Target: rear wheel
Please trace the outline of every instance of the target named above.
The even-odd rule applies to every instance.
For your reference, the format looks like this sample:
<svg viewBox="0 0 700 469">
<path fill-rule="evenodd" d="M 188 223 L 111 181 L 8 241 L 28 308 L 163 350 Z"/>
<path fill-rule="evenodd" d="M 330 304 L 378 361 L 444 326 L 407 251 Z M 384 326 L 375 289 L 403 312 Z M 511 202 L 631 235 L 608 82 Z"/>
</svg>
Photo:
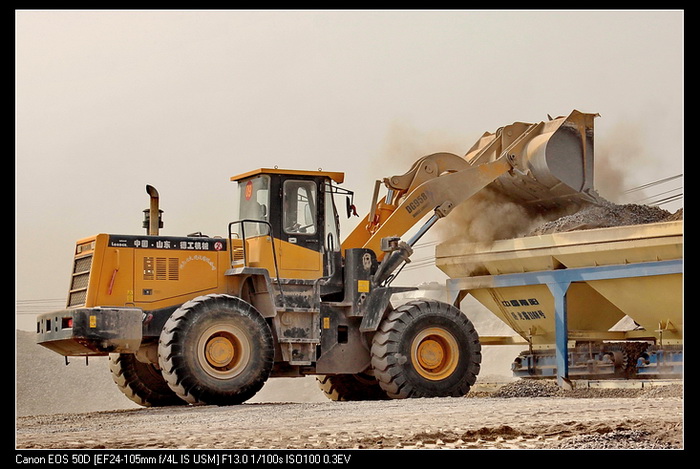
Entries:
<svg viewBox="0 0 700 469">
<path fill-rule="evenodd" d="M 186 404 L 167 384 L 158 368 L 153 364 L 139 362 L 134 354 L 109 354 L 109 365 L 113 380 L 120 390 L 131 400 L 142 406 L 151 407 L 178 405 Z"/>
<path fill-rule="evenodd" d="M 252 305 L 238 298 L 227 295 L 209 295 L 196 298 L 182 305 L 166 322 L 161 333 L 158 351 L 160 364 L 165 379 L 176 394 L 189 403 L 198 404 L 232 405 L 242 403 L 256 394 L 262 387 L 269 376 L 273 364 L 274 352 L 272 334 L 266 321 Z"/>
<path fill-rule="evenodd" d="M 383 321 L 374 337 L 371 350 L 374 373 L 382 387 L 391 398 L 464 396 L 476 381 L 481 361 L 481 347 L 477 333 L 469 319 L 458 309 L 448 304 L 429 300 L 418 300 L 406 304 L 389 313 Z"/>
</svg>

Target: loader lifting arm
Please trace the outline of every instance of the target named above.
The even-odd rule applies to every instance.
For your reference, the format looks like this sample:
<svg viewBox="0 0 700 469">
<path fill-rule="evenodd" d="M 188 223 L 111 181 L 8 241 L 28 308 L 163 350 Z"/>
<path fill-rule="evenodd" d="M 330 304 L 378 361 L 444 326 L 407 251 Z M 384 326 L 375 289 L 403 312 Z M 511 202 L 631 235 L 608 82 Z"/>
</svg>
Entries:
<svg viewBox="0 0 700 469">
<path fill-rule="evenodd" d="M 514 200 L 527 205 L 551 208 L 563 204 L 593 202 L 597 199 L 593 191 L 593 120 L 597 115 L 573 111 L 570 115 L 533 124 L 519 122 L 500 128 L 494 133 L 485 133 L 464 157 L 449 153 L 437 153 L 426 156 L 415 162 L 407 173 L 390 177 L 376 182 L 370 213 L 342 243 L 343 250 L 359 247 L 372 249 L 381 261 L 389 251 L 394 259 L 383 266 L 374 278 L 377 284 L 401 263 L 407 261 L 411 253 L 410 248 L 441 218 L 445 217 L 457 206 L 475 195 L 489 185 Z M 399 243 L 397 239 L 431 213 L 431 217 L 407 243 Z M 378 201 L 379 188 L 382 183 L 387 189 L 387 195 Z"/>
<path fill-rule="evenodd" d="M 456 155 L 450 155 L 455 162 L 460 161 L 464 164 L 459 170 L 450 169 L 435 177 L 421 181 L 424 176 L 426 167 L 436 166 L 436 159 L 444 160 L 447 153 L 426 156 L 420 160 L 421 165 L 414 171 L 417 184 L 412 184 L 409 190 L 396 191 L 391 205 L 395 207 L 390 214 L 383 222 L 376 216 L 370 221 L 366 231 L 369 235 L 361 246 L 375 251 L 380 261 L 386 251 L 381 245 L 382 239 L 390 237 L 400 237 L 429 214 L 433 214 L 422 228 L 408 242 L 408 246 L 413 246 L 437 220 L 446 216 L 458 205 L 473 196 L 500 176 L 512 168 L 505 157 L 493 162 L 473 167 L 468 165 L 466 161 Z M 353 232 L 343 245 L 345 249 L 349 242 L 353 242 Z M 386 211 L 389 204 L 384 202 L 381 209 Z"/>
</svg>

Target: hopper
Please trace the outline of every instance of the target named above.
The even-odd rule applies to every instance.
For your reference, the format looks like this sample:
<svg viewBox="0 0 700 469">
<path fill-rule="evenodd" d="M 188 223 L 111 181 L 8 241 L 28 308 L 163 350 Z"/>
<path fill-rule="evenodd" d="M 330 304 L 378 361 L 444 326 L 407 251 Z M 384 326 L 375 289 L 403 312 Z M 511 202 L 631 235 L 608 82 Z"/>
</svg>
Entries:
<svg viewBox="0 0 700 469">
<path fill-rule="evenodd" d="M 569 337 L 613 337 L 607 331 L 626 315 L 645 329 L 648 335 L 666 325 L 663 340 L 681 341 L 682 337 L 682 273 L 667 274 L 661 271 L 657 276 L 649 267 L 660 266 L 659 261 L 682 261 L 682 221 L 669 222 L 575 231 L 497 241 L 487 246 L 456 241 L 443 243 L 436 247 L 436 265 L 449 276 L 448 286 L 454 293 L 471 294 L 522 337 L 535 343 L 552 343 L 555 333 L 553 297 L 547 285 L 568 272 L 571 284 L 567 293 Z M 532 284 L 516 285 L 515 280 L 529 273 Z M 537 283 L 537 274 L 542 281 Z"/>
</svg>

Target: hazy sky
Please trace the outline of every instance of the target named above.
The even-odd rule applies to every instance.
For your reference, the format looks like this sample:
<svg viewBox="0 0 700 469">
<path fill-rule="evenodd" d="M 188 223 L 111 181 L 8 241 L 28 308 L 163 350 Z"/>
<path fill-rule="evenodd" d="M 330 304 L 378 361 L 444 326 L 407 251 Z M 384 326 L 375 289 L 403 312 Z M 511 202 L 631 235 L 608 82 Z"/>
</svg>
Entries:
<svg viewBox="0 0 700 469">
<path fill-rule="evenodd" d="M 161 234 L 177 236 L 197 231 L 224 236 L 238 199 L 232 175 L 263 167 L 345 171 L 347 188 L 355 191 L 359 212 L 366 214 L 375 179 L 403 172 L 421 155 L 445 150 L 463 155 L 482 133 L 516 121 L 535 122 L 576 110 L 601 114 L 595 124 L 598 167 L 614 166 L 622 177 L 618 185 L 627 188 L 683 173 L 684 11 L 442 11 L 31 11 L 16 11 L 16 287 L 19 327 L 33 329 L 33 314 L 64 307 L 75 240 L 98 233 L 142 234 L 142 210 L 148 206 L 145 184 L 155 185 L 160 194 L 165 226 Z M 342 224 L 346 235 L 359 219 Z M 681 201 L 663 208 L 674 210 L 683 205 Z"/>
</svg>

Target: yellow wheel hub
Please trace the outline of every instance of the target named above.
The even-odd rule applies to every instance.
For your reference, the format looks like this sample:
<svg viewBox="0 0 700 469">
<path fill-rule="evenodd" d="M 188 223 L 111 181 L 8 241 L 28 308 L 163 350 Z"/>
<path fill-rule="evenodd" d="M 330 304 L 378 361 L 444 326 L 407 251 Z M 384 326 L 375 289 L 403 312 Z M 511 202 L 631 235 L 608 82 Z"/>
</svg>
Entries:
<svg viewBox="0 0 700 469">
<path fill-rule="evenodd" d="M 230 325 L 214 324 L 201 334 L 197 344 L 197 360 L 204 371 L 213 377 L 220 379 L 227 379 L 238 375 L 247 365 L 251 356 L 251 346 L 244 333 L 235 326 Z"/>
<path fill-rule="evenodd" d="M 423 377 L 430 380 L 440 380 L 448 377 L 454 372 L 457 366 L 459 358 L 459 348 L 456 340 L 449 331 L 436 327 L 423 330 L 414 339 L 411 346 L 411 352 L 414 366 L 417 372 Z"/>
<path fill-rule="evenodd" d="M 227 338 L 222 336 L 218 336 L 209 340 L 205 348 L 206 359 L 211 366 L 218 368 L 226 367 L 233 359 L 235 355 L 235 348 L 233 343 Z"/>
<path fill-rule="evenodd" d="M 418 359 L 422 367 L 429 369 L 437 369 L 444 360 L 444 350 L 442 346 L 438 341 L 432 340 L 426 340 L 419 344 L 418 351 Z"/>
</svg>

